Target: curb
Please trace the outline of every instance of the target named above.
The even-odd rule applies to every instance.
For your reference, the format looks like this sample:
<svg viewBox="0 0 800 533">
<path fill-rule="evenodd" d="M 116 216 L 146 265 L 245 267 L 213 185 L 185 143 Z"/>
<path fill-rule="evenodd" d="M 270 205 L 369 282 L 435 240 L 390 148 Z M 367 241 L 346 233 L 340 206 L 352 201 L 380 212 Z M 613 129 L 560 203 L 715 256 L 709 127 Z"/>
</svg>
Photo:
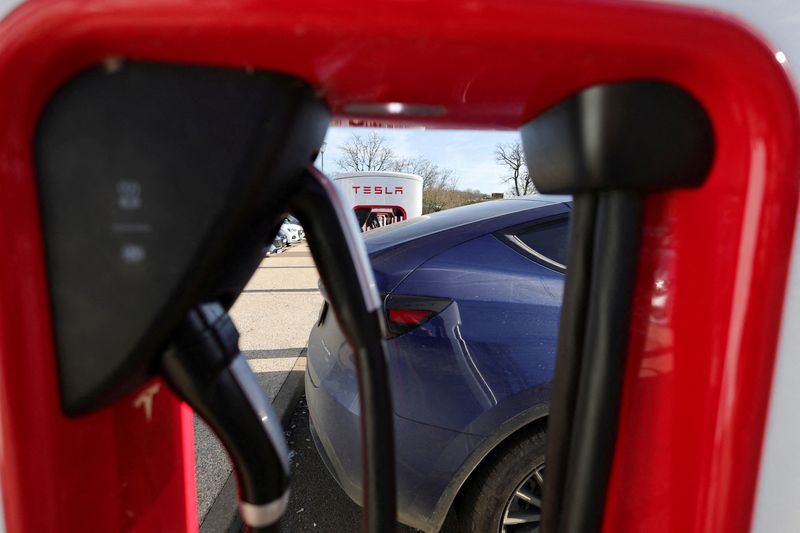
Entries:
<svg viewBox="0 0 800 533">
<path fill-rule="evenodd" d="M 199 533 L 240 533 L 243 529 L 243 524 L 239 515 L 237 507 L 238 502 L 237 495 L 236 479 L 232 471 L 203 519 L 199 529 Z M 292 369 L 281 387 L 272 404 L 284 428 L 288 425 L 296 405 L 304 391 L 304 378 L 306 363 L 306 349 L 304 348 L 300 353 Z"/>
</svg>

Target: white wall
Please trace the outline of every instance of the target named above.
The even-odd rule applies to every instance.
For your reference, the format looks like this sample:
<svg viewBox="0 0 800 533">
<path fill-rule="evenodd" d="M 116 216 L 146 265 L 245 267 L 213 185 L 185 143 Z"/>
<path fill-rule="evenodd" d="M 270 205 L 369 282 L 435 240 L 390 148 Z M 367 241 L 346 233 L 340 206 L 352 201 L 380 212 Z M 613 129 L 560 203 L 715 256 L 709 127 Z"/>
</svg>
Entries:
<svg viewBox="0 0 800 533">
<path fill-rule="evenodd" d="M 349 177 L 345 176 L 333 178 L 348 200 L 351 208 L 357 206 L 377 206 L 381 205 L 402 207 L 405 211 L 408 219 L 422 215 L 422 180 L 399 176 L 392 176 L 387 173 L 377 173 L 373 175 L 364 175 Z"/>
</svg>

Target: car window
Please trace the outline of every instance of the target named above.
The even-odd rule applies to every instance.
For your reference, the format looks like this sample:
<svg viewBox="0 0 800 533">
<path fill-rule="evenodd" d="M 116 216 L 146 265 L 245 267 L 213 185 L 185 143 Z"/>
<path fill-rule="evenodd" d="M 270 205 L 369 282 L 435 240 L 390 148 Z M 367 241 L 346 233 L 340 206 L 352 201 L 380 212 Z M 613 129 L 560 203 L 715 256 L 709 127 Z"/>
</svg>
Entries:
<svg viewBox="0 0 800 533">
<path fill-rule="evenodd" d="M 485 202 L 458 207 L 413 218 L 364 233 L 364 241 L 369 255 L 403 243 L 456 227 L 511 213 L 530 209 L 537 206 L 556 203 L 543 195 L 542 199 L 531 199 L 527 197 L 523 199 L 509 199 Z"/>
<path fill-rule="evenodd" d="M 517 229 L 509 234 L 510 240 L 526 252 L 533 255 L 537 258 L 554 263 L 563 269 L 566 263 L 568 231 L 568 217 L 560 217 L 557 219 Z"/>
</svg>

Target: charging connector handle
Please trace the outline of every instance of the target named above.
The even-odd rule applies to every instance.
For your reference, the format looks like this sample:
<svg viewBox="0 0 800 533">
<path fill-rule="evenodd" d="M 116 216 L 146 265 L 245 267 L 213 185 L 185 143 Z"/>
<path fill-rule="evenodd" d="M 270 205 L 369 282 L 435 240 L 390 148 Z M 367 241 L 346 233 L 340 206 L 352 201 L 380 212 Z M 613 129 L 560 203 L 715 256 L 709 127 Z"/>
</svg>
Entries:
<svg viewBox="0 0 800 533">
<path fill-rule="evenodd" d="M 286 508 L 289 496 L 289 474 L 288 451 L 280 422 L 238 347 L 238 332 L 222 306 L 217 303 L 207 303 L 191 310 L 173 338 L 173 345 L 163 358 L 161 371 L 170 386 L 203 418 L 224 445 L 233 463 L 237 478 L 240 502 L 239 507 L 243 522 L 251 531 L 276 532 L 279 520 Z"/>
</svg>

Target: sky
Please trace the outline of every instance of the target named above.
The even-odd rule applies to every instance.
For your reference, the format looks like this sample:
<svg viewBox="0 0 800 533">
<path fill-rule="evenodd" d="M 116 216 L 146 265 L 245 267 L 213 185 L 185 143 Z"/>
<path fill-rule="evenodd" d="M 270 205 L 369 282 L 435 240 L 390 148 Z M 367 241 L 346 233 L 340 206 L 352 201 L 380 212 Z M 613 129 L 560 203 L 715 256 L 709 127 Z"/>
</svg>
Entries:
<svg viewBox="0 0 800 533">
<path fill-rule="evenodd" d="M 22 0 L 0 0 L 0 18 L 4 17 L 4 16 L 14 8 L 21 3 Z"/>
<path fill-rule="evenodd" d="M 504 172 L 504 168 L 496 163 L 494 153 L 497 143 L 508 143 L 519 139 L 519 133 L 514 131 L 468 130 L 435 130 L 415 129 L 330 127 L 325 140 L 324 170 L 331 175 L 339 171 L 336 162 L 341 155 L 340 147 L 353 135 L 367 136 L 372 132 L 384 137 L 387 145 L 400 157 L 425 157 L 441 167 L 452 169 L 458 177 L 458 189 L 477 189 L 484 193 L 506 192 L 509 186 L 500 180 Z M 321 163 L 319 158 L 316 163 L 319 167 Z"/>
</svg>

